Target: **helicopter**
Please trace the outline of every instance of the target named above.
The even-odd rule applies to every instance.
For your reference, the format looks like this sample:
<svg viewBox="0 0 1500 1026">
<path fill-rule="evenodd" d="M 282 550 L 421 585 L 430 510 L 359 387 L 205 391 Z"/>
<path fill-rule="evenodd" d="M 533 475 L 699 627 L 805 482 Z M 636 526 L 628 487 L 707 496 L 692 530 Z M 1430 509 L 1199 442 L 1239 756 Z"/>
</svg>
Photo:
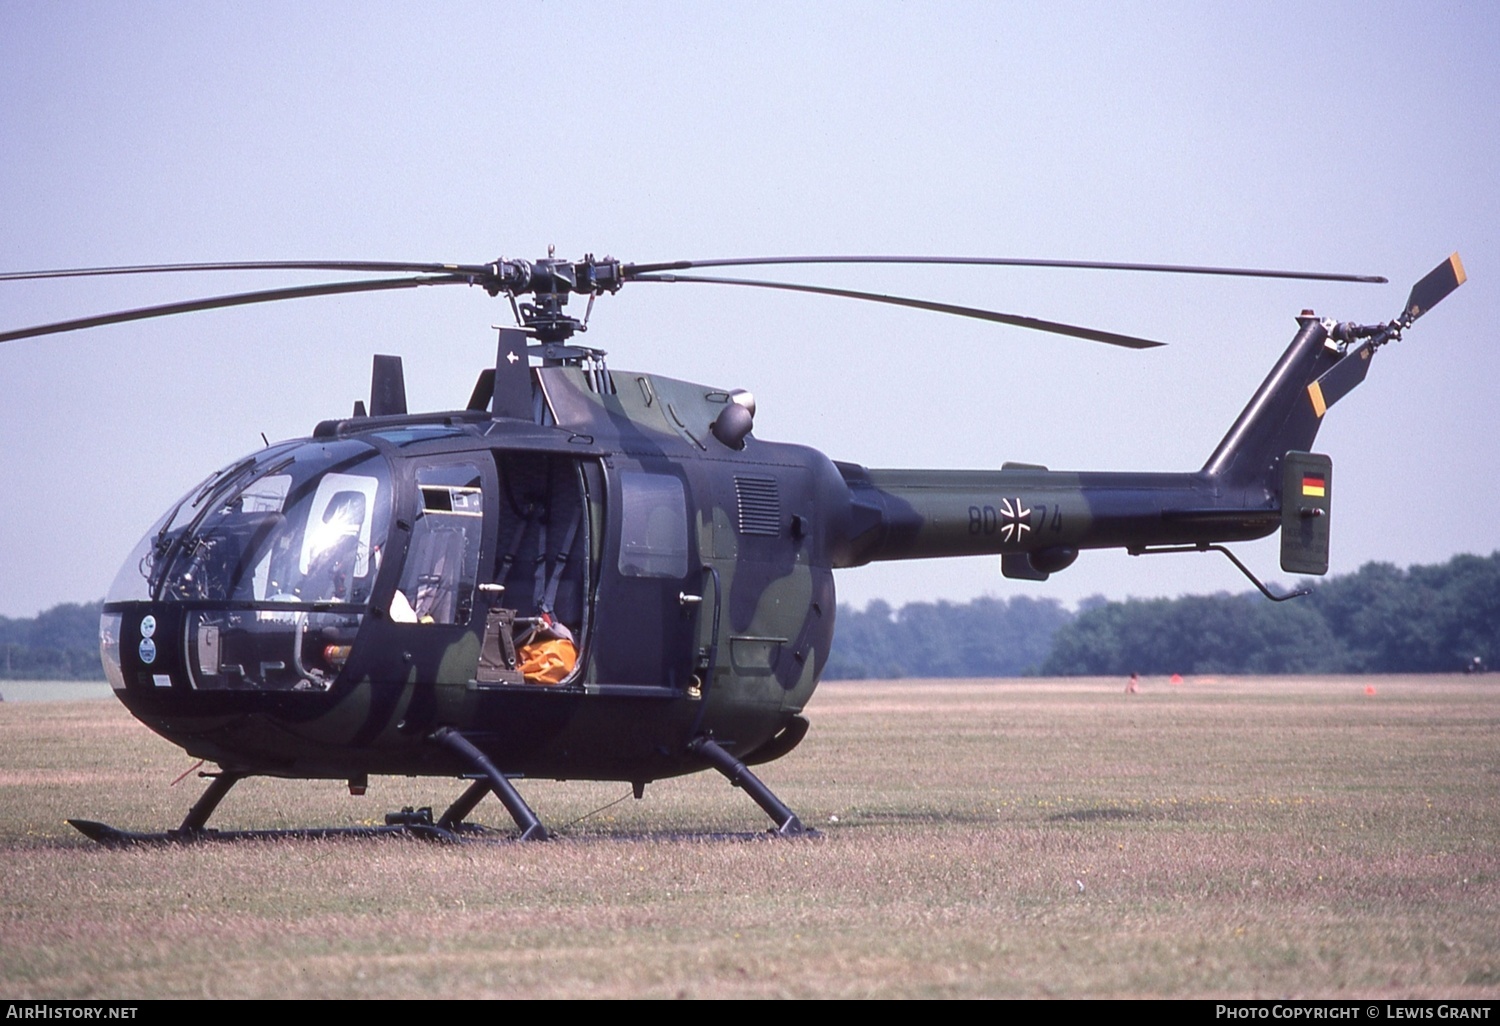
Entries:
<svg viewBox="0 0 1500 1026">
<path fill-rule="evenodd" d="M 1271 600 L 1275 596 L 1225 545 L 1281 533 L 1281 568 L 1316 576 L 1328 570 L 1333 461 L 1310 450 L 1326 412 L 1365 379 L 1373 356 L 1466 280 L 1457 253 L 1419 280 L 1397 319 L 1367 326 L 1300 312 L 1295 337 L 1200 469 L 1180 473 L 1066 472 L 1011 461 L 994 470 L 869 469 L 800 445 L 758 439 L 750 393 L 608 367 L 603 350 L 577 344 L 596 299 L 637 281 L 752 286 L 863 300 L 974 318 L 1140 350 L 1162 342 L 984 309 L 819 285 L 686 273 L 714 267 L 874 263 L 1048 267 L 1376 282 L 1382 277 L 1230 268 L 973 257 L 763 257 L 634 264 L 608 258 L 548 258 L 471 264 L 317 261 L 148 265 L 2 273 L 4 280 L 219 271 L 311 271 L 398 275 L 234 293 L 1 332 L 1 342 L 221 307 L 339 294 L 462 284 L 508 299 L 518 326 L 499 328 L 495 364 L 482 370 L 463 409 L 409 412 L 400 357 L 374 356 L 369 403 L 234 462 L 192 487 L 153 524 L 124 562 L 102 606 L 101 657 L 114 694 L 149 728 L 218 770 L 177 829 L 144 834 L 76 818 L 71 825 L 102 844 L 270 836 L 288 831 L 209 829 L 209 817 L 233 787 L 254 775 L 339 780 L 363 794 L 371 775 L 451 776 L 469 783 L 446 811 L 404 809 L 379 826 L 294 830 L 299 836 L 399 832 L 450 840 L 481 830 L 466 818 L 494 793 L 527 841 L 550 836 L 514 781 L 541 778 L 629 782 L 637 799 L 651 782 L 713 768 L 754 799 L 783 836 L 807 832 L 802 820 L 750 769 L 793 752 L 811 726 L 804 712 L 831 649 L 835 616 L 834 570 L 880 561 L 998 554 L 1003 576 L 1039 582 L 1067 569 L 1085 549 L 1122 548 L 1135 555 L 1215 551 L 1223 553 Z M 571 296 L 589 298 L 582 321 L 566 311 Z"/>
</svg>

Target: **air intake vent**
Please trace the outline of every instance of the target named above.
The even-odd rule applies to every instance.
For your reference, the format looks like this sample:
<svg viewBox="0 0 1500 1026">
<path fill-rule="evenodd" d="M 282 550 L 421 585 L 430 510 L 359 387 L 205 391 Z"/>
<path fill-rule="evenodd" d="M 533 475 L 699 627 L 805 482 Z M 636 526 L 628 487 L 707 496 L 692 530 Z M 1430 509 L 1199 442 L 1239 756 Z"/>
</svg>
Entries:
<svg viewBox="0 0 1500 1026">
<path fill-rule="evenodd" d="M 781 514 L 778 488 L 775 478 L 736 476 L 735 481 L 738 506 L 738 534 L 775 537 L 780 535 Z"/>
</svg>

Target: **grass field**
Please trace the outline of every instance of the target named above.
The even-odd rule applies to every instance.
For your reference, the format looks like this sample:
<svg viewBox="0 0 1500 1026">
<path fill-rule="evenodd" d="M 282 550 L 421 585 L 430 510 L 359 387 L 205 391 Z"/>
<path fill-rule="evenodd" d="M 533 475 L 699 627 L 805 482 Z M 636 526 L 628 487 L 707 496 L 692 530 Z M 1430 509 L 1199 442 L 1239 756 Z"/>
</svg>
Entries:
<svg viewBox="0 0 1500 1026">
<path fill-rule="evenodd" d="M 528 799 L 562 841 L 444 846 L 404 840 L 281 841 L 103 850 L 70 831 L 67 815 L 149 830 L 176 824 L 203 784 L 169 784 L 192 763 L 109 701 L 0 705 L 0 988 L 5 997 L 955 996 L 1494 997 L 1500 994 L 1500 678 L 1442 678 L 1147 680 L 1135 696 L 1119 680 L 825 683 L 808 709 L 814 728 L 802 747 L 761 774 L 823 836 L 799 841 L 754 837 L 767 820 L 715 773 L 650 785 L 645 796 L 587 814 L 629 793 L 628 786 L 521 782 Z M 222 828 L 372 823 L 402 805 L 446 805 L 458 782 L 377 778 L 361 799 L 330 783 L 252 780 L 235 789 L 213 821 Z M 510 823 L 492 797 L 475 818 L 499 828 Z"/>
</svg>

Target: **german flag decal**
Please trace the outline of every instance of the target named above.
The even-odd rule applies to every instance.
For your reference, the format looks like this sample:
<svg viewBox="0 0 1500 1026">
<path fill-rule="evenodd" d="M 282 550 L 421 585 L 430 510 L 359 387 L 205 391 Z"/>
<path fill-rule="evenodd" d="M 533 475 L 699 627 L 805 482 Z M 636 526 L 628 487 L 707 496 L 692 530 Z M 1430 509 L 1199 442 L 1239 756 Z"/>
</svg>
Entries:
<svg viewBox="0 0 1500 1026">
<path fill-rule="evenodd" d="M 1302 477 L 1302 496 L 1307 497 L 1323 498 L 1326 493 L 1326 479 L 1320 475 L 1307 474 Z"/>
</svg>

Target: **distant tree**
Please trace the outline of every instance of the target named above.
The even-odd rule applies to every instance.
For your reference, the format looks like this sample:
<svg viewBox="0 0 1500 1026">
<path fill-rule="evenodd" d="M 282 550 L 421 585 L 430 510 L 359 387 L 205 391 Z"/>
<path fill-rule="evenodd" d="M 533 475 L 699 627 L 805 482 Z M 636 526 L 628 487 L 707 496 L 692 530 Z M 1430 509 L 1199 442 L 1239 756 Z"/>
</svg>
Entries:
<svg viewBox="0 0 1500 1026">
<path fill-rule="evenodd" d="M 1413 575 L 1425 574 L 1430 570 L 1442 574 L 1443 580 L 1438 592 L 1441 611 L 1442 633 L 1435 643 L 1433 653 L 1444 670 L 1469 666 L 1477 656 L 1484 666 L 1500 669 L 1500 552 L 1487 557 L 1459 555 L 1440 568 L 1413 568 Z"/>
<path fill-rule="evenodd" d="M 905 659 L 909 653 L 903 653 L 895 637 L 897 630 L 892 609 L 885 601 L 876 599 L 863 612 L 847 605 L 839 606 L 832 650 L 824 671 L 824 678 L 843 679 L 887 679 L 906 676 Z"/>
<path fill-rule="evenodd" d="M 1114 602 L 1087 601 L 1074 621 L 1058 631 L 1042 672 L 1059 675 L 1151 673 L 1198 673 L 1455 672 L 1479 657 L 1487 667 L 1500 667 L 1500 552 L 1487 557 L 1459 556 L 1445 564 L 1401 569 L 1386 563 L 1368 563 L 1352 574 L 1309 583 L 1311 597 L 1272 604 L 1253 593 Z"/>
<path fill-rule="evenodd" d="M 907 677 L 1013 676 L 1037 673 L 1057 631 L 1072 615 L 1056 600 L 1018 596 L 1005 600 L 985 596 L 968 603 L 910 603 L 894 613 L 886 602 L 875 600 L 863 612 L 840 606 L 833 650 L 823 676 L 830 679 L 894 678 Z"/>
<path fill-rule="evenodd" d="M 1316 587 L 1311 600 L 1335 635 L 1342 640 L 1349 654 L 1348 668 L 1354 672 L 1397 672 L 1414 670 L 1425 664 L 1425 624 L 1413 622 L 1413 613 L 1420 619 L 1426 619 L 1431 596 L 1411 594 L 1406 572 L 1389 563 L 1371 563 L 1361 566 L 1355 573 L 1335 578 Z"/>
<path fill-rule="evenodd" d="M 102 602 L 83 604 L 59 604 L 31 619 L 0 618 L 0 679 L 102 679 L 98 631 Z"/>
</svg>

